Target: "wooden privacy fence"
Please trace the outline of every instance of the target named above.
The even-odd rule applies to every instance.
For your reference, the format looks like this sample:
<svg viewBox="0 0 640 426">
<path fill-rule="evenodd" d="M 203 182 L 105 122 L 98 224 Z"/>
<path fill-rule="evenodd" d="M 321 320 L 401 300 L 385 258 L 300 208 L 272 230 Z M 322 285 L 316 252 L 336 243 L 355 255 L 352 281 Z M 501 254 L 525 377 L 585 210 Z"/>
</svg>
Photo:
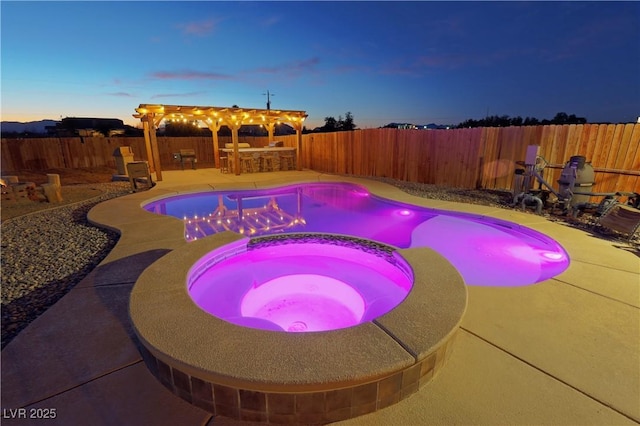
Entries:
<svg viewBox="0 0 640 426">
<path fill-rule="evenodd" d="M 613 192 L 617 191 L 640 192 L 640 124 L 584 124 L 438 130 L 367 129 L 347 132 L 304 134 L 302 140 L 302 167 L 321 172 L 394 178 L 414 182 L 436 184 L 462 188 L 511 189 L 517 161 L 524 161 L 527 145 L 540 145 L 539 153 L 551 165 L 544 170 L 544 177 L 555 189 L 563 166 L 573 155 L 584 155 L 596 170 L 594 192 Z M 131 146 L 136 160 L 146 160 L 144 137 L 128 138 L 105 138 L 1 139 L 2 172 L 29 169 L 115 167 L 113 152 L 118 146 Z M 213 145 L 211 137 L 158 137 L 162 169 L 178 169 L 180 164 L 173 161 L 172 153 L 184 149 L 195 149 L 199 167 L 213 167 Z M 268 137 L 240 137 L 240 141 L 258 147 L 268 145 Z M 275 137 L 287 146 L 296 146 L 296 135 Z M 219 137 L 220 146 L 231 142 L 231 137 Z"/>
<path fill-rule="evenodd" d="M 67 138 L 2 139 L 1 146 L 2 171 L 39 170 L 58 168 L 69 168 L 116 167 L 113 155 L 116 148 L 123 146 L 130 146 L 134 154 L 134 161 L 147 160 L 144 137 L 116 137 L 112 138 L 98 137 L 74 137 Z M 195 149 L 198 164 L 202 167 L 213 167 L 214 162 L 213 153 L 213 143 L 211 137 L 158 137 L 160 160 L 163 169 L 177 169 L 181 166 L 173 160 L 172 154 L 182 149 Z M 267 137 L 240 137 L 239 142 L 249 143 L 253 146 L 262 146 L 268 144 Z M 224 143 L 232 143 L 231 136 L 219 138 L 220 147 L 224 147 Z"/>
<path fill-rule="evenodd" d="M 551 165 L 543 171 L 543 176 L 554 188 L 558 188 L 557 181 L 560 177 L 562 169 L 571 156 L 578 155 L 585 156 L 587 161 L 591 163 L 595 171 L 595 185 L 590 192 L 614 192 L 619 191 L 640 192 L 640 124 L 586 124 L 582 125 L 558 125 L 494 128 L 485 128 L 486 136 L 483 142 L 481 187 L 493 189 L 512 189 L 513 175 L 516 166 L 512 162 L 524 159 L 527 145 L 540 145 L 539 154 Z"/>
<path fill-rule="evenodd" d="M 371 129 L 348 132 L 303 135 L 303 166 L 317 171 L 393 178 L 414 182 L 443 185 L 461 188 L 512 189 L 517 161 L 524 161 L 528 145 L 540 145 L 539 154 L 551 165 L 544 170 L 543 176 L 555 189 L 562 169 L 571 156 L 584 155 L 595 169 L 595 184 L 591 192 L 640 192 L 640 124 L 585 124 L 581 125 L 560 125 L 432 130 Z"/>
</svg>

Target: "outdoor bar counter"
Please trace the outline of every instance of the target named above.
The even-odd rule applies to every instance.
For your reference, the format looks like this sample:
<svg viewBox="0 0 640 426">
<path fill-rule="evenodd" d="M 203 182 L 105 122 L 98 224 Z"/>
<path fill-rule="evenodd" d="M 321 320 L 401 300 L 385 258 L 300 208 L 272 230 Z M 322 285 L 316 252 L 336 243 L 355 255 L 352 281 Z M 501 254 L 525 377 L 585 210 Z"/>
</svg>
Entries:
<svg viewBox="0 0 640 426">
<path fill-rule="evenodd" d="M 241 172 L 246 172 L 287 170 L 291 170 L 295 169 L 296 147 L 263 147 L 261 148 L 239 148 L 238 151 L 240 158 Z M 235 163 L 234 158 L 234 150 L 231 148 L 223 148 L 219 150 L 228 155 L 228 163 L 230 172 L 234 172 Z"/>
</svg>

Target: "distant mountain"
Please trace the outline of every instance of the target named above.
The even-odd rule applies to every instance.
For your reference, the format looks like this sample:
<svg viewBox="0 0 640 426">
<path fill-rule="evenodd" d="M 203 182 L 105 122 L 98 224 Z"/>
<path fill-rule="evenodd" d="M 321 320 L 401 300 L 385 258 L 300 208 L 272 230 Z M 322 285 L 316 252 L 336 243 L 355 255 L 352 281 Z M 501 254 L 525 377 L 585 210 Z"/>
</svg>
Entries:
<svg viewBox="0 0 640 426">
<path fill-rule="evenodd" d="M 54 126 L 60 121 L 46 119 L 45 120 L 35 121 L 23 123 L 24 122 L 5 121 L 0 122 L 0 128 L 3 133 L 46 133 L 46 126 Z"/>
</svg>

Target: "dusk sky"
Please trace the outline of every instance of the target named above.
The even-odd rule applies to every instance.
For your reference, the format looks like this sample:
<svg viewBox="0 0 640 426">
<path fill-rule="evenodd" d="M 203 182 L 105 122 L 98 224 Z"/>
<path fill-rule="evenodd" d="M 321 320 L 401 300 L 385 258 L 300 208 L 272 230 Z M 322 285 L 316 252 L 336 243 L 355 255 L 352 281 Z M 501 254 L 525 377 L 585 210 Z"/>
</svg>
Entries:
<svg viewBox="0 0 640 426">
<path fill-rule="evenodd" d="M 307 128 L 321 126 L 328 115 L 337 118 L 350 110 L 359 128 L 379 127 L 391 122 L 454 124 L 492 114 L 552 119 L 558 111 L 587 118 L 588 122 L 635 122 L 640 115 L 640 2 L 204 2 L 1 2 L 1 120 L 6 121 L 29 121 L 75 117 L 119 118 L 134 126 L 140 123 L 131 116 L 140 103 L 266 108 L 266 91 L 273 93 L 271 108 L 308 111 Z"/>
</svg>

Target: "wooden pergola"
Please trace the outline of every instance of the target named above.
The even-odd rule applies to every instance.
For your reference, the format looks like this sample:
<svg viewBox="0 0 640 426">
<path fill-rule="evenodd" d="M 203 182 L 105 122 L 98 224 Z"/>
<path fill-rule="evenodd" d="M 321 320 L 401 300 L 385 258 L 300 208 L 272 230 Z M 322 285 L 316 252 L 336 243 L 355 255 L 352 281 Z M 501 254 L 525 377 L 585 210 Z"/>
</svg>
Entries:
<svg viewBox="0 0 640 426">
<path fill-rule="evenodd" d="M 214 158 L 216 168 L 220 167 L 218 132 L 223 124 L 231 129 L 235 163 L 235 174 L 240 175 L 240 169 L 238 147 L 238 132 L 242 125 L 262 125 L 268 130 L 269 142 L 273 142 L 275 126 L 279 123 L 289 123 L 296 131 L 296 141 L 297 169 L 301 171 L 301 162 L 302 130 L 304 121 L 308 115 L 305 111 L 264 109 L 229 107 L 144 104 L 140 104 L 133 117 L 140 119 L 143 125 L 147 156 L 151 167 L 156 173 L 156 180 L 161 181 L 162 177 L 160 160 L 156 135 L 156 130 L 162 120 L 177 120 L 204 123 L 212 132 Z"/>
</svg>

